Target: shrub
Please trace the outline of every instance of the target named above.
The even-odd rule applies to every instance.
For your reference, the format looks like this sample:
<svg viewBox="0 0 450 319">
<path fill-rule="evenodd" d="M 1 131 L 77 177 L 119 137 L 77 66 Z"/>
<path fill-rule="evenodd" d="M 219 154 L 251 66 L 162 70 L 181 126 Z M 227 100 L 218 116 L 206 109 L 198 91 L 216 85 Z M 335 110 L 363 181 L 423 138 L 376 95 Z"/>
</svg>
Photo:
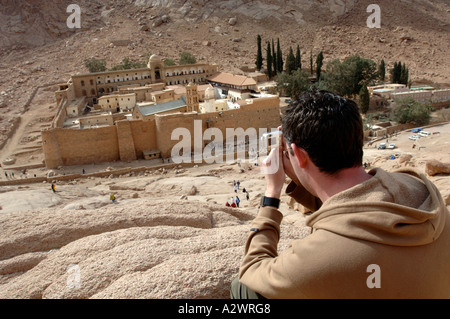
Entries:
<svg viewBox="0 0 450 319">
<path fill-rule="evenodd" d="M 394 121 L 403 124 L 408 123 L 412 123 L 418 125 L 425 125 L 429 123 L 431 118 L 431 106 L 428 104 L 423 104 L 414 100 L 410 97 L 403 99 L 395 101 L 395 105 L 392 111 L 391 115 Z"/>
</svg>

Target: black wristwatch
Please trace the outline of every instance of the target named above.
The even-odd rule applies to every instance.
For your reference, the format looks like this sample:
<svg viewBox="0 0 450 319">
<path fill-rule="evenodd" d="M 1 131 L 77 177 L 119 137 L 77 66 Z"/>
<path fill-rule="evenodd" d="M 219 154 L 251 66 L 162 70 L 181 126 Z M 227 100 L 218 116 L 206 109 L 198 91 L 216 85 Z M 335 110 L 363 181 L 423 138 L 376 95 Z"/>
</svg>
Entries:
<svg viewBox="0 0 450 319">
<path fill-rule="evenodd" d="M 280 199 L 268 197 L 262 196 L 260 206 L 263 207 L 267 206 L 274 207 L 278 209 L 280 205 Z"/>
</svg>

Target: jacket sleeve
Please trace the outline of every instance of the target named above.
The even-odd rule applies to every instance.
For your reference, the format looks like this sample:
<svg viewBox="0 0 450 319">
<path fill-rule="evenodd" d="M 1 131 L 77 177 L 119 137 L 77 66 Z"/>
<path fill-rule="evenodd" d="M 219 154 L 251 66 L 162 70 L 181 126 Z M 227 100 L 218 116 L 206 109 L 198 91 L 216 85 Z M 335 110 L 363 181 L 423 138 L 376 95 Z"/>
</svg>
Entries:
<svg viewBox="0 0 450 319">
<path fill-rule="evenodd" d="M 293 252 L 292 248 L 285 251 L 280 255 L 278 255 L 278 245 L 280 237 L 280 227 L 283 217 L 282 213 L 274 207 L 262 207 L 259 211 L 257 217 L 253 220 L 249 237 L 248 237 L 245 249 L 245 255 L 240 268 L 240 282 L 256 292 L 267 298 L 305 298 L 297 285 L 299 280 L 291 278 L 292 270 L 300 266 L 299 257 Z M 300 203 L 313 211 L 319 209 L 322 204 L 320 200 L 309 193 L 302 185 L 298 186 L 293 182 L 286 188 L 286 193 Z"/>
<path fill-rule="evenodd" d="M 292 256 L 292 250 L 288 249 L 279 255 L 277 249 L 280 236 L 280 226 L 283 216 L 277 209 L 269 207 L 262 207 L 259 212 L 258 215 L 251 224 L 251 229 L 245 249 L 245 255 L 241 265 L 239 274 L 240 282 L 266 298 L 273 299 L 304 298 L 297 286 L 296 280 L 292 280 L 290 275 L 293 264 L 297 264 L 297 256 Z"/>
</svg>

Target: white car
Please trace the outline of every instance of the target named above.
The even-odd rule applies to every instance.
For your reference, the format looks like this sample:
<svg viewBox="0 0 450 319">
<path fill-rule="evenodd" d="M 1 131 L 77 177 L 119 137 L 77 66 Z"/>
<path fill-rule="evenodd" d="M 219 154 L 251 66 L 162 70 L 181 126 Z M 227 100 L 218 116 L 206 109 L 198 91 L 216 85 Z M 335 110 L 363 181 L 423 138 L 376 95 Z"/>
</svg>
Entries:
<svg viewBox="0 0 450 319">
<path fill-rule="evenodd" d="M 414 136 L 410 136 L 409 139 L 415 141 L 419 139 L 421 137 L 417 135 L 412 135 Z"/>
<path fill-rule="evenodd" d="M 380 144 L 378 148 L 379 150 L 384 149 L 386 149 L 386 143 L 380 143 Z"/>
<path fill-rule="evenodd" d="M 395 147 L 396 147 L 394 143 L 391 143 L 391 145 L 390 143 L 388 147 L 387 145 L 387 149 L 395 149 Z"/>
<path fill-rule="evenodd" d="M 422 131 L 417 134 L 421 135 L 419 136 L 426 137 L 431 135 L 431 133 L 424 131 Z"/>
</svg>

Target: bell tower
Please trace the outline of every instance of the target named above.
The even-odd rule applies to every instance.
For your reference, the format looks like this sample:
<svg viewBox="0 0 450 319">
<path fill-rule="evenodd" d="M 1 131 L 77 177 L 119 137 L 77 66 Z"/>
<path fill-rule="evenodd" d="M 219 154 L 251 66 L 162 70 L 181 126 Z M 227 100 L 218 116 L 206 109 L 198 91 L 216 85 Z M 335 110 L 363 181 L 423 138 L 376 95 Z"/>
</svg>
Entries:
<svg viewBox="0 0 450 319">
<path fill-rule="evenodd" d="M 199 97 L 198 93 L 197 86 L 191 82 L 186 87 L 186 96 L 187 108 L 187 112 L 199 112 Z"/>
<path fill-rule="evenodd" d="M 146 68 L 150 69 L 152 83 L 160 83 L 164 82 L 164 78 L 163 74 L 164 64 L 162 60 L 159 56 L 155 55 L 152 55 L 149 59 L 149 61 Z"/>
</svg>

